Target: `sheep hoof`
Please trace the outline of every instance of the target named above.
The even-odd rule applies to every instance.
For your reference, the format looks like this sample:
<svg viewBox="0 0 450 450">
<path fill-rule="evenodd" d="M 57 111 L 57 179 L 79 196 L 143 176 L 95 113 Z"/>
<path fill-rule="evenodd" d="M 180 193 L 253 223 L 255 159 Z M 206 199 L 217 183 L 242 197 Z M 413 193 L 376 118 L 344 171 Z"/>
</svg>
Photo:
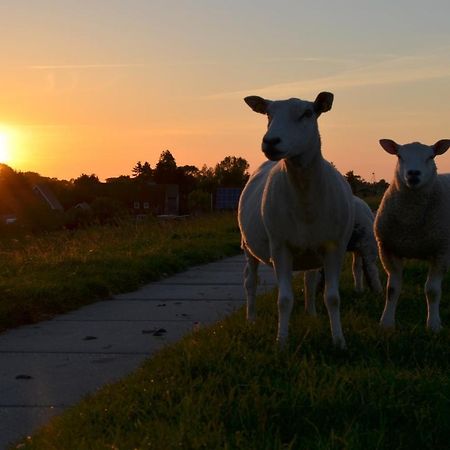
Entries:
<svg viewBox="0 0 450 450">
<path fill-rule="evenodd" d="M 256 317 L 253 315 L 251 316 L 247 316 L 247 323 L 253 325 L 256 321 Z"/>
<path fill-rule="evenodd" d="M 433 323 L 431 322 L 427 323 L 427 328 L 432 332 L 437 334 L 438 333 L 442 330 L 442 326 L 440 322 L 441 321 L 437 321 Z"/>
<path fill-rule="evenodd" d="M 287 346 L 287 336 L 278 336 L 277 339 L 277 343 L 278 347 L 280 350 L 284 350 Z"/>
<path fill-rule="evenodd" d="M 333 338 L 333 343 L 335 347 L 341 350 L 347 350 L 346 342 L 345 341 L 344 337 L 339 337 L 337 338 Z"/>
</svg>

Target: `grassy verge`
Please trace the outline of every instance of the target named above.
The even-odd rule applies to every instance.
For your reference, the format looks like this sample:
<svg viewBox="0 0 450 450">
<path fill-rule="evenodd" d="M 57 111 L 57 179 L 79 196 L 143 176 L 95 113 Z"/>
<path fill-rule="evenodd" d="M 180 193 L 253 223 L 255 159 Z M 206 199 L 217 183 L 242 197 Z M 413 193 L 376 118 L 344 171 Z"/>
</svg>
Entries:
<svg viewBox="0 0 450 450">
<path fill-rule="evenodd" d="M 22 239 L 4 239 L 0 241 L 0 330 L 44 319 L 116 293 L 132 290 L 146 282 L 158 279 L 168 274 L 182 270 L 191 265 L 205 262 L 238 252 L 240 243 L 235 214 L 215 214 L 209 216 L 173 221 L 155 221 L 139 224 L 125 223 L 115 227 L 96 227 L 83 230 L 58 232 L 39 237 L 27 236 Z"/>
<path fill-rule="evenodd" d="M 376 325 L 382 309 L 382 300 L 369 293 L 357 295 L 352 292 L 350 271 L 348 262 L 341 286 L 343 323 L 349 349 L 343 352 L 332 349 L 327 316 L 320 301 L 318 318 L 307 317 L 303 312 L 300 282 L 296 285 L 297 299 L 291 322 L 291 333 L 287 348 L 280 352 L 274 344 L 276 317 L 275 295 L 259 297 L 257 324 L 247 325 L 242 310 L 215 326 L 203 329 L 158 353 L 133 374 L 122 381 L 108 386 L 58 417 L 24 444 L 25 449 L 201 449 L 428 449 L 447 448 L 450 440 L 450 359 L 448 355 L 450 336 L 448 329 L 435 337 L 424 330 L 425 312 L 422 284 L 426 276 L 423 265 L 412 264 L 407 267 L 404 288 L 398 312 L 399 327 L 396 332 L 385 334 Z M 447 279 L 442 308 L 442 319 L 449 327 L 450 311 Z"/>
</svg>

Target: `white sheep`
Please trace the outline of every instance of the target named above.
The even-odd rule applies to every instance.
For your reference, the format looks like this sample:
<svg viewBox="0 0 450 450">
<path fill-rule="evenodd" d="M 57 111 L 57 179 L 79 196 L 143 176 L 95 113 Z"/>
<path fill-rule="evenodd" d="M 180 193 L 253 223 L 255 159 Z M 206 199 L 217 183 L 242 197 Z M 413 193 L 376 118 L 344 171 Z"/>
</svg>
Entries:
<svg viewBox="0 0 450 450">
<path fill-rule="evenodd" d="M 377 265 L 378 254 L 377 245 L 373 230 L 374 216 L 370 208 L 365 201 L 354 195 L 355 216 L 353 230 L 350 240 L 347 245 L 347 252 L 352 252 L 352 268 L 355 292 L 363 292 L 363 278 L 365 278 L 368 285 L 371 290 L 379 294 L 382 292 L 382 288 Z M 317 289 L 321 276 L 319 271 L 309 271 L 304 273 L 304 282 L 305 310 L 312 315 L 316 315 L 315 300 Z"/>
<path fill-rule="evenodd" d="M 254 111 L 269 116 L 268 128 L 262 140 L 262 150 L 269 160 L 262 164 L 250 178 L 240 198 L 238 213 L 243 248 L 247 256 L 244 285 L 247 293 L 247 318 L 254 321 L 254 309 L 257 267 L 259 262 L 273 265 L 278 285 L 278 327 L 277 340 L 283 345 L 288 335 L 288 325 L 293 303 L 293 295 L 291 282 L 293 269 L 308 270 L 324 267 L 325 284 L 324 297 L 330 320 L 332 338 L 335 345 L 345 347 L 340 317 L 339 277 L 346 248 L 352 232 L 354 217 L 354 203 L 350 187 L 341 174 L 321 156 L 321 143 L 317 121 L 320 114 L 331 109 L 333 98 L 331 93 L 321 92 L 313 102 L 296 99 L 280 101 L 271 101 L 256 96 L 246 97 L 245 101 Z"/>
<path fill-rule="evenodd" d="M 441 323 L 439 312 L 442 279 L 450 264 L 450 174 L 438 175 L 434 159 L 436 155 L 444 154 L 450 146 L 450 140 L 440 140 L 430 147 L 417 142 L 404 145 L 400 145 L 389 139 L 381 139 L 380 144 L 384 150 L 398 157 L 394 178 L 384 195 L 375 219 L 375 232 L 383 265 L 388 276 L 385 306 L 380 323 L 383 328 L 395 328 L 395 313 L 402 282 L 403 260 L 411 258 L 428 261 L 429 265 L 428 276 L 425 285 L 425 292 L 428 310 L 427 319 L 427 327 L 434 332 L 440 331 Z"/>
<path fill-rule="evenodd" d="M 357 196 L 354 196 L 355 208 L 355 218 L 353 232 L 347 247 L 347 251 L 353 253 L 353 260 L 352 269 L 353 273 L 355 290 L 358 292 L 363 292 L 363 275 L 370 289 L 377 293 L 382 293 L 382 288 L 377 265 L 378 253 L 377 243 L 375 237 L 373 229 L 374 219 L 374 215 L 367 203 Z"/>
</svg>

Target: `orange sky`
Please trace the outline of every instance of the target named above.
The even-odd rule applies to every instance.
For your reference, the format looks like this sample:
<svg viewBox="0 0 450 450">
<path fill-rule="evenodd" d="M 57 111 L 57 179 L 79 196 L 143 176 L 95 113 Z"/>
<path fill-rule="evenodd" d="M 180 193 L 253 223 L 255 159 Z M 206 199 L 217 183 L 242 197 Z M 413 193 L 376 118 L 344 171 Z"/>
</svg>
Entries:
<svg viewBox="0 0 450 450">
<path fill-rule="evenodd" d="M 0 157 L 15 169 L 36 171 L 46 176 L 72 178 L 84 173 L 95 173 L 102 179 L 129 173 L 137 160 L 149 161 L 153 168 L 162 150 L 170 149 L 178 164 L 214 165 L 228 155 L 243 156 L 254 168 L 264 160 L 260 150 L 260 141 L 266 125 L 265 119 L 249 110 L 241 98 L 255 94 L 274 99 L 297 97 L 313 100 L 319 91 L 328 90 L 335 94 L 334 108 L 320 119 L 324 155 L 342 171 L 352 170 L 369 180 L 373 177 L 390 179 L 395 161 L 378 147 L 378 138 L 391 138 L 403 143 L 417 140 L 430 144 L 442 138 L 450 138 L 450 32 L 446 22 L 450 12 L 449 2 L 435 1 L 432 8 L 419 1 L 377 2 L 345 1 L 334 3 L 319 0 L 313 2 L 283 0 L 276 2 L 198 0 L 194 3 L 189 1 L 135 0 L 128 2 L 98 0 L 84 4 L 73 1 L 3 0 L 0 6 L 0 23 L 3 37 L 0 43 L 0 137 Z M 437 160 L 440 172 L 450 171 L 450 153 Z"/>
</svg>

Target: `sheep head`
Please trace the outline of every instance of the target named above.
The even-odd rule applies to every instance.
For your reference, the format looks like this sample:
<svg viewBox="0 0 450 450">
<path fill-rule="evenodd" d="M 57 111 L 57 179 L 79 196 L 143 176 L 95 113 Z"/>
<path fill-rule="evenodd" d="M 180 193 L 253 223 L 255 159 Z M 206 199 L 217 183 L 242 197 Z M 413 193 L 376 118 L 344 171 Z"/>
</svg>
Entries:
<svg viewBox="0 0 450 450">
<path fill-rule="evenodd" d="M 321 92 L 313 102 L 293 98 L 280 101 L 272 101 L 256 96 L 247 96 L 244 100 L 254 111 L 268 116 L 268 128 L 262 140 L 262 150 L 268 159 L 275 161 L 290 157 L 305 166 L 313 157 L 316 151 L 320 151 L 320 138 L 318 128 L 317 119 L 322 113 L 330 110 L 333 102 L 333 94 L 326 92 Z"/>
<path fill-rule="evenodd" d="M 433 145 L 429 146 L 416 142 L 403 145 L 399 145 L 395 141 L 388 139 L 381 139 L 379 142 L 383 149 L 390 154 L 396 155 L 398 158 L 396 169 L 396 173 L 399 180 L 410 189 L 418 189 L 428 184 L 432 180 L 436 173 L 435 156 L 445 153 L 450 146 L 450 140 L 440 140 Z"/>
</svg>

